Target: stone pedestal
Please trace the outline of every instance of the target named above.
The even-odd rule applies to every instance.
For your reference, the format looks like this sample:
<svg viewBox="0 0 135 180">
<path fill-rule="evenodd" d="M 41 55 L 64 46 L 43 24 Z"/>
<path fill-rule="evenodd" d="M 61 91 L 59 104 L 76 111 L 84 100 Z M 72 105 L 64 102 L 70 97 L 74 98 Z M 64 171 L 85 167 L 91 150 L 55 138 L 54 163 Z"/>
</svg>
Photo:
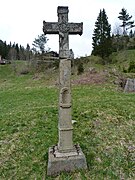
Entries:
<svg viewBox="0 0 135 180">
<path fill-rule="evenodd" d="M 73 152 L 71 152 L 59 153 L 60 152 L 56 149 L 58 148 L 57 146 L 55 147 L 49 148 L 49 159 L 48 164 L 47 175 L 51 175 L 54 176 L 59 174 L 64 171 L 67 172 L 72 172 L 78 169 L 87 169 L 87 166 L 86 159 L 80 147 L 74 147 L 75 151 Z"/>
</svg>

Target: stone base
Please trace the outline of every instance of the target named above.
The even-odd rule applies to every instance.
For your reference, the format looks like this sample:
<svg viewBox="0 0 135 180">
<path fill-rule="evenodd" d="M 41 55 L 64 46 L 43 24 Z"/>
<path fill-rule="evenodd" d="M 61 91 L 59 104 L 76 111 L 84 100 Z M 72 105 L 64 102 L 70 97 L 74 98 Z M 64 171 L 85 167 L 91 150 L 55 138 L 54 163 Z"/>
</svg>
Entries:
<svg viewBox="0 0 135 180">
<path fill-rule="evenodd" d="M 85 156 L 80 148 L 80 147 L 76 149 L 76 153 L 70 152 L 72 153 L 68 152 L 61 153 L 59 152 L 57 157 L 55 150 L 56 148 L 57 150 L 57 146 L 55 147 L 49 148 L 49 157 L 48 162 L 47 175 L 52 175 L 52 176 L 60 174 L 60 172 L 65 171 L 65 172 L 69 172 L 74 171 L 78 169 L 87 169 L 87 165 Z"/>
</svg>

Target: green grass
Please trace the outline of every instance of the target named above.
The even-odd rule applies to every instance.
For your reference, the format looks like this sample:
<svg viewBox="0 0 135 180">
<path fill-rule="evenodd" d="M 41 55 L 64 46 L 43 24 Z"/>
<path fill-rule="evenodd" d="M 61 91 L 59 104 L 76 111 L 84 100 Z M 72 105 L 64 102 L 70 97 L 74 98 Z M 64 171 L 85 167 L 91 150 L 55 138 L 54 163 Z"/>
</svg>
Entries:
<svg viewBox="0 0 135 180">
<path fill-rule="evenodd" d="M 134 157 L 135 145 L 135 94 L 133 93 L 128 94 L 126 93 L 116 91 L 115 87 L 108 84 L 97 86 L 98 85 L 73 86 L 72 89 L 73 104 L 72 109 L 72 119 L 77 121 L 74 125 L 74 142 L 79 143 L 86 157 L 88 166 L 88 170 L 84 171 L 77 171 L 73 173 L 62 173 L 56 177 L 47 177 L 46 174 L 48 155 L 48 148 L 57 143 L 58 139 L 57 125 L 58 117 L 58 88 L 52 85 L 48 84 L 48 76 L 40 79 L 34 79 L 32 75 L 14 76 L 9 66 L 0 66 L 0 179 L 3 180 L 12 179 L 19 180 L 23 179 L 38 180 L 45 179 L 49 180 L 53 179 L 66 180 L 83 180 L 90 179 L 94 180 L 111 179 L 117 180 L 122 179 L 135 179 L 134 171 L 135 171 Z"/>
</svg>

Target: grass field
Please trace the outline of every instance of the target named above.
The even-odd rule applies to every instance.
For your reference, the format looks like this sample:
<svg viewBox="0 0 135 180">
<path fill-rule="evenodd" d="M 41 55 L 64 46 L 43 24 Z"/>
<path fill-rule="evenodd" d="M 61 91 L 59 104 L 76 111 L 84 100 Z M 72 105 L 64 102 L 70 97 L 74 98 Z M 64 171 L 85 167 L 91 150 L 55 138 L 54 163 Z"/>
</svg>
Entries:
<svg viewBox="0 0 135 180">
<path fill-rule="evenodd" d="M 131 180 L 135 179 L 135 107 L 135 93 L 124 93 L 116 90 L 115 86 L 110 84 L 92 85 L 76 85 L 72 86 L 72 105 L 72 119 L 77 121 L 74 125 L 74 142 L 79 143 L 86 157 L 88 166 L 88 170 L 84 171 L 77 171 L 73 173 L 63 173 L 56 177 L 47 177 L 46 174 L 48 155 L 48 148 L 57 143 L 58 139 L 57 125 L 58 117 L 58 87 L 48 81 L 48 76 L 40 78 L 33 78 L 33 75 L 23 75 L 15 76 L 12 72 L 10 65 L 5 66 L 0 66 L 0 180 L 28 180 L 39 180 L 44 179 L 49 180 L 53 179 L 62 180 L 100 180 L 104 179 L 109 180 L 111 179 L 118 180 L 122 179 L 127 180 Z"/>
</svg>

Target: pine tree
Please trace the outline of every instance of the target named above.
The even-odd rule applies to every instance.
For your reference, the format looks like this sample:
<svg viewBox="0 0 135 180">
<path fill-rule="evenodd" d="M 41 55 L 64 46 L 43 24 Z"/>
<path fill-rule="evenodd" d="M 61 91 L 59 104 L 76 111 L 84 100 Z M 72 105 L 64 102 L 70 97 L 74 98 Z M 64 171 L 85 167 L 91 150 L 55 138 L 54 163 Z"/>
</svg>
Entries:
<svg viewBox="0 0 135 180">
<path fill-rule="evenodd" d="M 127 34 L 127 30 L 135 26 L 134 23 L 134 21 L 130 21 L 132 17 L 133 16 L 129 16 L 129 14 L 128 14 L 126 9 L 124 8 L 123 7 L 120 13 L 119 12 L 120 16 L 118 16 L 119 20 L 123 21 L 121 22 L 123 23 L 119 26 L 123 28 L 123 35 L 126 35 Z"/>
<path fill-rule="evenodd" d="M 131 29 L 129 33 L 129 38 L 135 37 L 134 36 L 132 29 Z"/>
<path fill-rule="evenodd" d="M 16 59 L 19 60 L 20 60 L 19 53 L 19 49 L 18 42 L 15 46 L 16 52 L 17 52 Z"/>
<path fill-rule="evenodd" d="M 26 60 L 30 60 L 32 51 L 31 52 L 30 46 L 27 42 L 26 51 Z"/>
<path fill-rule="evenodd" d="M 92 42 L 93 48 L 92 54 L 94 55 L 97 55 L 103 58 L 107 57 L 111 54 L 112 50 L 112 43 L 110 32 L 111 34 L 111 26 L 108 22 L 108 18 L 106 14 L 105 9 L 102 10 L 101 9 L 98 18 L 97 16 L 97 21 L 95 23 L 95 27 L 92 39 L 93 39 L 93 44 Z"/>
<path fill-rule="evenodd" d="M 48 40 L 46 36 L 43 34 L 37 36 L 39 37 L 34 39 L 36 40 L 34 40 L 32 45 L 34 46 L 33 50 L 35 50 L 37 52 L 41 52 L 42 53 L 46 52 L 45 46 Z"/>
</svg>

